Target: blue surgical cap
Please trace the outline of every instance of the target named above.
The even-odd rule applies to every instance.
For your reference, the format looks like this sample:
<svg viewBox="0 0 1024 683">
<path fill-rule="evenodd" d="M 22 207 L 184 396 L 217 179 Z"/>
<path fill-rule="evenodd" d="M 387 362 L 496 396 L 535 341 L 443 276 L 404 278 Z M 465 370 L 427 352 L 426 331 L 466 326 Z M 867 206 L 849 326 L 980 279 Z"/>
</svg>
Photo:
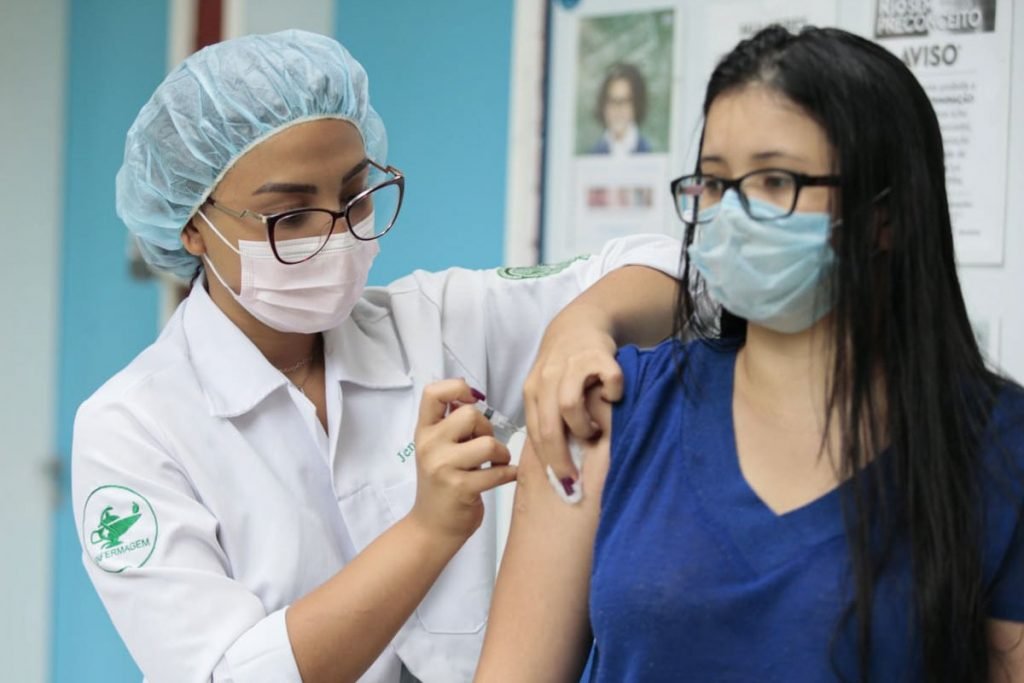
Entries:
<svg viewBox="0 0 1024 683">
<path fill-rule="evenodd" d="M 124 158 L 116 179 L 116 212 L 136 238 L 143 256 L 152 267 L 188 279 L 195 271 L 199 260 L 185 251 L 180 240 L 181 231 L 233 164 L 253 146 L 294 123 L 334 117 L 352 122 L 361 133 L 368 157 L 383 164 L 388 144 L 384 124 L 369 102 L 367 75 L 361 65 L 336 40 L 310 32 L 290 30 L 272 34 L 247 36 L 212 45 L 190 56 L 169 74 L 142 108 L 127 135 Z"/>
</svg>

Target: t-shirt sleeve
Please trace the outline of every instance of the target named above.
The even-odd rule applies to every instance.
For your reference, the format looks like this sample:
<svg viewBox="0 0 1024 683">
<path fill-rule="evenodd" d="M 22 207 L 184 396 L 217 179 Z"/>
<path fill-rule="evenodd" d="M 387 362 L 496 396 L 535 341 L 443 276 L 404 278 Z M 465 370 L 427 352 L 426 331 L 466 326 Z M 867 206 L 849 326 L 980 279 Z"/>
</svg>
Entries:
<svg viewBox="0 0 1024 683">
<path fill-rule="evenodd" d="M 616 359 L 620 366 L 623 376 L 623 396 L 619 403 L 615 404 L 613 419 L 613 432 L 617 431 L 620 423 L 624 426 L 628 421 L 633 412 L 639 396 L 642 379 L 643 361 L 644 355 L 634 344 L 620 348 L 617 353 Z"/>
<path fill-rule="evenodd" d="M 997 405 L 993 422 L 995 437 L 983 454 L 991 481 L 986 491 L 989 520 L 990 545 L 987 550 L 991 553 L 993 542 L 1004 548 L 989 587 L 989 616 L 996 619 L 1019 622 L 1024 622 L 1024 391 L 1016 386 L 1005 391 Z"/>
<path fill-rule="evenodd" d="M 1018 518 L 1008 549 L 998 570 L 991 589 L 989 614 L 991 618 L 1024 623 L 1024 512 Z"/>
<path fill-rule="evenodd" d="M 672 370 L 676 352 L 680 350 L 677 340 L 668 340 L 653 348 L 644 350 L 632 345 L 620 348 L 616 357 L 623 374 L 623 398 L 613 407 L 612 430 L 612 450 L 613 456 L 622 449 L 627 449 L 633 441 L 651 428 L 650 421 L 653 408 L 651 403 L 666 390 L 666 378 L 670 383 L 674 377 L 665 378 Z"/>
</svg>

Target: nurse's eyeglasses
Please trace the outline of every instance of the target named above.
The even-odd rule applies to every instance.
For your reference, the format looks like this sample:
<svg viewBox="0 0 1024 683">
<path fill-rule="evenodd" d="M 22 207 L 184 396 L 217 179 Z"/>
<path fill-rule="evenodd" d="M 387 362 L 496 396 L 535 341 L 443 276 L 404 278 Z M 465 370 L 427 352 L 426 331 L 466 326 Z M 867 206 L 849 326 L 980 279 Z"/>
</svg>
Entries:
<svg viewBox="0 0 1024 683">
<path fill-rule="evenodd" d="M 271 249 L 279 262 L 286 264 L 295 264 L 311 259 L 322 250 L 333 233 L 339 220 L 344 220 L 346 229 L 358 240 L 367 241 L 376 240 L 389 232 L 397 219 L 404 195 L 404 174 L 392 166 L 385 167 L 369 159 L 365 159 L 348 173 L 346 177 L 353 177 L 368 169 L 366 187 L 350 198 L 341 211 L 318 208 L 295 209 L 268 215 L 249 210 L 230 209 L 209 196 L 206 203 L 221 212 L 239 219 L 251 217 L 265 224 Z M 365 221 L 372 213 L 373 221 Z"/>
<path fill-rule="evenodd" d="M 677 214 L 683 222 L 701 224 L 711 221 L 717 214 L 722 198 L 729 189 L 735 190 L 746 213 L 754 220 L 767 221 L 785 218 L 794 212 L 801 190 L 808 186 L 838 186 L 841 178 L 836 175 L 809 175 L 782 169 L 759 169 L 734 179 L 727 179 L 708 174 L 695 174 L 683 176 L 672 181 L 670 186 Z"/>
</svg>

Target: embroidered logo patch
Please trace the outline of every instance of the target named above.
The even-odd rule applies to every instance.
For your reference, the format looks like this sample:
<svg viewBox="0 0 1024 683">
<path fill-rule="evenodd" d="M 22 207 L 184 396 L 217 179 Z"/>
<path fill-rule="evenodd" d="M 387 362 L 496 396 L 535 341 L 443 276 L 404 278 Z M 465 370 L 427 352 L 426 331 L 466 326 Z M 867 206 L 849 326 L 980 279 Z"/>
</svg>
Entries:
<svg viewBox="0 0 1024 683">
<path fill-rule="evenodd" d="M 564 270 L 574 263 L 580 261 L 589 259 L 591 255 L 582 255 L 560 263 L 552 264 L 542 264 L 533 266 L 515 267 L 506 267 L 498 269 L 498 275 L 506 279 L 516 280 L 533 279 L 540 278 L 556 274 Z"/>
<path fill-rule="evenodd" d="M 128 568 L 138 568 L 146 564 L 155 549 L 158 535 L 158 523 L 154 510 L 146 498 L 129 488 L 115 485 L 105 485 L 95 489 L 86 500 L 82 516 L 83 524 L 82 532 L 83 546 L 96 564 L 105 571 L 118 574 Z"/>
</svg>

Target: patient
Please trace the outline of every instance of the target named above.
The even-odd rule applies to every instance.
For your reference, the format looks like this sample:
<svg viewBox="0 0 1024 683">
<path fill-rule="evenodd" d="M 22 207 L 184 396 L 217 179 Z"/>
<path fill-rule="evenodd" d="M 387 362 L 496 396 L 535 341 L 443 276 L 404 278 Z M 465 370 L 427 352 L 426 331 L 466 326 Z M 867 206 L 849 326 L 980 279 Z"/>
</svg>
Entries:
<svg viewBox="0 0 1024 683">
<path fill-rule="evenodd" d="M 672 181 L 672 191 L 686 230 L 686 270 L 676 316 L 679 339 L 648 350 L 621 349 L 625 396 L 614 408 L 593 396 L 590 406 L 604 433 L 587 447 L 582 471 L 583 501 L 574 507 L 559 501 L 542 474 L 548 464 L 559 478 L 579 475 L 568 459 L 544 463 L 531 450 L 524 454 L 511 533 L 496 589 L 478 681 L 578 681 L 589 653 L 591 681 L 1010 681 L 1024 678 L 1024 485 L 1024 389 L 987 369 L 971 332 L 956 271 L 939 125 L 924 90 L 898 58 L 867 40 L 836 29 L 807 28 L 795 36 L 776 25 L 741 43 L 717 65 L 707 88 L 700 153 L 695 173 Z"/>
</svg>

